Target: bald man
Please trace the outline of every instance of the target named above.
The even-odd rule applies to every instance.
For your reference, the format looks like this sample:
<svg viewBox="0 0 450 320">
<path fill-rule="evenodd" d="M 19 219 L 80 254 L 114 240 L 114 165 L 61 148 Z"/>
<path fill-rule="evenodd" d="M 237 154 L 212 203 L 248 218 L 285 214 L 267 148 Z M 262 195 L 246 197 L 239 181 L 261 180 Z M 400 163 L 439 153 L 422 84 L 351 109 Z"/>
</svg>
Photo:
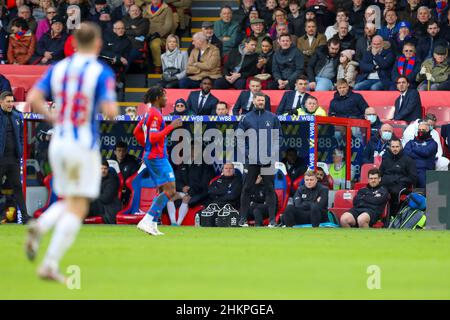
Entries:
<svg viewBox="0 0 450 320">
<path fill-rule="evenodd" d="M 377 156 L 382 156 L 386 151 L 389 145 L 390 140 L 394 137 L 393 127 L 389 124 L 383 124 L 380 129 L 377 135 L 372 136 L 369 142 L 365 147 L 363 151 L 363 157 L 362 164 L 369 163 L 374 163 L 374 158 Z"/>
<path fill-rule="evenodd" d="M 366 120 L 370 121 L 371 127 L 371 136 L 374 136 L 378 134 L 378 130 L 381 128 L 382 124 L 377 114 L 376 109 L 372 107 L 369 107 L 365 109 L 365 113 L 364 116 Z"/>
</svg>

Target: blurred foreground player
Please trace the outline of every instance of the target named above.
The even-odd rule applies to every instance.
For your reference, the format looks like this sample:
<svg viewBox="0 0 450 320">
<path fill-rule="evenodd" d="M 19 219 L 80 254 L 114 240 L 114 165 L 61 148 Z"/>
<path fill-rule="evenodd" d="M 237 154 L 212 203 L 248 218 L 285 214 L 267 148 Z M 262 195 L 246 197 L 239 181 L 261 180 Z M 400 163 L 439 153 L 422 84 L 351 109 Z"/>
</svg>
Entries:
<svg viewBox="0 0 450 320">
<path fill-rule="evenodd" d="M 115 89 L 115 76 L 110 68 L 97 61 L 97 56 L 102 47 L 101 32 L 97 25 L 84 22 L 74 34 L 77 45 L 77 53 L 53 66 L 28 94 L 27 100 L 32 106 L 34 110 L 42 114 L 54 124 L 54 134 L 49 147 L 49 158 L 54 176 L 54 188 L 57 195 L 65 199 L 51 205 L 40 218 L 30 224 L 26 246 L 26 252 L 29 259 L 35 260 L 41 237 L 54 226 L 53 235 L 45 257 L 38 271 L 39 277 L 65 283 L 65 278 L 59 271 L 59 264 L 62 257 L 74 241 L 84 219 L 88 212 L 89 202 L 99 196 L 101 179 L 101 159 L 99 151 L 97 123 L 95 117 L 100 107 L 106 116 L 114 117 L 118 114 Z M 46 107 L 46 98 L 53 99 L 57 107 L 56 115 L 49 113 Z"/>
<path fill-rule="evenodd" d="M 157 222 L 167 204 L 176 194 L 175 176 L 172 167 L 169 162 L 166 145 L 166 137 L 172 130 L 181 126 L 182 122 L 180 118 L 176 119 L 170 124 L 166 126 L 161 111 L 165 107 L 166 101 L 166 97 L 165 90 L 158 86 L 150 88 L 145 95 L 144 99 L 144 103 L 148 105 L 148 109 L 145 115 L 135 128 L 134 133 L 137 140 L 144 148 L 144 152 L 143 159 L 150 176 L 160 191 L 159 195 L 155 197 L 149 210 L 142 220 L 138 223 L 137 228 L 152 235 L 164 235 L 157 229 Z"/>
</svg>

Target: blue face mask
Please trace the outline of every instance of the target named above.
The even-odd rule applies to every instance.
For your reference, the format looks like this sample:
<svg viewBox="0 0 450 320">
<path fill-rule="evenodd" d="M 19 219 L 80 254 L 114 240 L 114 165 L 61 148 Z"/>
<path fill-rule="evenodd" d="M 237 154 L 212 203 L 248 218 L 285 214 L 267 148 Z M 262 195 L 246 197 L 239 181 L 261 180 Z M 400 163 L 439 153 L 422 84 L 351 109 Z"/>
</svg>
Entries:
<svg viewBox="0 0 450 320">
<path fill-rule="evenodd" d="M 342 138 L 342 133 L 339 131 L 335 131 L 334 134 L 335 139 L 339 140 L 340 139 Z"/>
<path fill-rule="evenodd" d="M 388 141 L 391 140 L 392 136 L 392 132 L 387 131 L 383 131 L 381 135 L 381 137 L 384 141 Z"/>
<path fill-rule="evenodd" d="M 375 115 L 368 115 L 367 118 L 368 122 L 369 120 L 371 124 L 375 123 L 377 119 L 377 116 Z"/>
</svg>

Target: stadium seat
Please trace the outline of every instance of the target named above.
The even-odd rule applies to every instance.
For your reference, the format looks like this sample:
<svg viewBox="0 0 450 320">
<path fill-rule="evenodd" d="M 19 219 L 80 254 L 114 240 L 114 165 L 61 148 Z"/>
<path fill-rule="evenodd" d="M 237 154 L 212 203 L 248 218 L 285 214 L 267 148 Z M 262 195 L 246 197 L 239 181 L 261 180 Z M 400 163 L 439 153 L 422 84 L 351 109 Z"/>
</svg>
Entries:
<svg viewBox="0 0 450 320">
<path fill-rule="evenodd" d="M 425 113 L 430 113 L 434 114 L 439 122 L 449 122 L 450 120 L 450 108 L 447 106 L 431 106 L 426 108 Z"/>
<path fill-rule="evenodd" d="M 11 64 L 0 65 L 0 73 L 4 76 L 10 81 L 11 87 L 15 88 L 22 87 L 24 91 L 24 95 L 28 92 L 37 81 L 48 70 L 49 66 L 22 65 Z M 21 101 L 25 101 L 24 97 Z"/>
<path fill-rule="evenodd" d="M 381 121 L 384 122 L 389 119 L 392 119 L 394 115 L 395 110 L 395 106 L 384 106 L 380 107 L 376 107 L 376 111 Z"/>
<path fill-rule="evenodd" d="M 356 195 L 358 191 L 356 190 L 337 190 L 335 194 L 334 200 L 334 204 L 332 208 L 329 208 L 329 211 L 333 212 L 336 216 L 339 222 L 343 213 L 347 212 L 347 211 L 353 207 L 353 200 Z"/>
<path fill-rule="evenodd" d="M 361 166 L 361 170 L 360 181 L 356 183 L 355 182 L 354 189 L 357 190 L 364 188 L 367 185 L 368 181 L 368 172 L 373 168 L 379 168 L 379 165 L 374 164 L 370 163 L 366 163 Z"/>
<path fill-rule="evenodd" d="M 379 220 L 371 227 L 373 228 L 384 228 L 388 226 L 389 222 L 389 201 L 388 201 L 381 215 Z"/>
<path fill-rule="evenodd" d="M 27 186 L 42 186 L 42 175 L 39 163 L 36 159 L 27 159 L 26 162 L 26 182 Z"/>
<path fill-rule="evenodd" d="M 391 124 L 394 130 L 394 134 L 397 138 L 401 139 L 404 131 L 408 125 L 409 124 L 405 121 L 397 120 L 386 120 L 385 119 L 384 124 Z"/>
<path fill-rule="evenodd" d="M 17 102 L 21 102 L 25 101 L 25 88 L 23 87 L 16 87 L 12 88 L 15 101 Z"/>
<path fill-rule="evenodd" d="M 116 216 L 116 224 L 137 224 L 144 216 L 150 207 L 154 198 L 159 193 L 153 182 L 149 177 L 144 163 L 136 173 L 127 179 L 126 185 L 131 192 L 130 199 L 126 207 L 121 210 Z"/>
</svg>

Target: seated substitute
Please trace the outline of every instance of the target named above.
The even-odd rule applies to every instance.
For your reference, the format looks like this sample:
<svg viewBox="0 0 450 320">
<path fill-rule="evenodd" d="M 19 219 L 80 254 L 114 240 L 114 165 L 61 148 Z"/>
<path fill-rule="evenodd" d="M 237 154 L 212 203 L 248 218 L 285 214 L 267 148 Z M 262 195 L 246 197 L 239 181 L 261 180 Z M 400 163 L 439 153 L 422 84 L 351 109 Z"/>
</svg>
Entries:
<svg viewBox="0 0 450 320">
<path fill-rule="evenodd" d="M 234 209 L 239 209 L 240 203 L 240 197 L 242 189 L 242 178 L 240 175 L 236 175 L 234 170 L 235 170 L 233 163 L 225 163 L 223 167 L 222 174 L 220 177 L 208 186 L 208 204 L 215 203 L 221 208 L 227 204 L 230 204 Z"/>
<path fill-rule="evenodd" d="M 269 206 L 266 201 L 266 193 L 268 192 L 268 188 L 264 184 L 263 177 L 259 174 L 254 184 L 255 185 L 251 186 L 249 196 L 250 200 L 250 204 L 247 216 L 250 220 L 254 218 L 256 228 L 263 226 L 264 219 L 269 218 L 270 222 L 268 226 L 270 228 L 275 227 L 276 223 L 276 209 L 273 214 L 270 213 Z"/>
<path fill-rule="evenodd" d="M 313 227 L 317 227 L 321 224 L 319 223 L 328 221 L 327 213 L 328 197 L 328 188 L 319 183 L 314 171 L 308 170 L 305 174 L 304 181 L 304 185 L 300 186 L 294 196 L 294 204 L 288 205 L 283 215 L 283 221 L 286 226 L 291 227 L 300 224 L 312 224 Z"/>
<path fill-rule="evenodd" d="M 361 228 L 367 228 L 374 225 L 379 219 L 389 199 L 389 194 L 387 189 L 381 185 L 381 173 L 379 169 L 374 168 L 368 171 L 368 185 L 364 188 L 360 189 L 353 201 L 353 208 L 343 214 L 340 219 L 341 226 L 345 228 L 353 227 L 357 226 Z"/>
<path fill-rule="evenodd" d="M 99 197 L 90 204 L 88 216 L 102 216 L 105 224 L 116 224 L 116 215 L 121 209 L 121 203 L 118 194 L 120 186 L 119 181 L 117 174 L 114 170 L 110 170 L 109 165 L 106 159 L 102 160 L 101 170 L 102 176 L 100 193 Z"/>
</svg>

